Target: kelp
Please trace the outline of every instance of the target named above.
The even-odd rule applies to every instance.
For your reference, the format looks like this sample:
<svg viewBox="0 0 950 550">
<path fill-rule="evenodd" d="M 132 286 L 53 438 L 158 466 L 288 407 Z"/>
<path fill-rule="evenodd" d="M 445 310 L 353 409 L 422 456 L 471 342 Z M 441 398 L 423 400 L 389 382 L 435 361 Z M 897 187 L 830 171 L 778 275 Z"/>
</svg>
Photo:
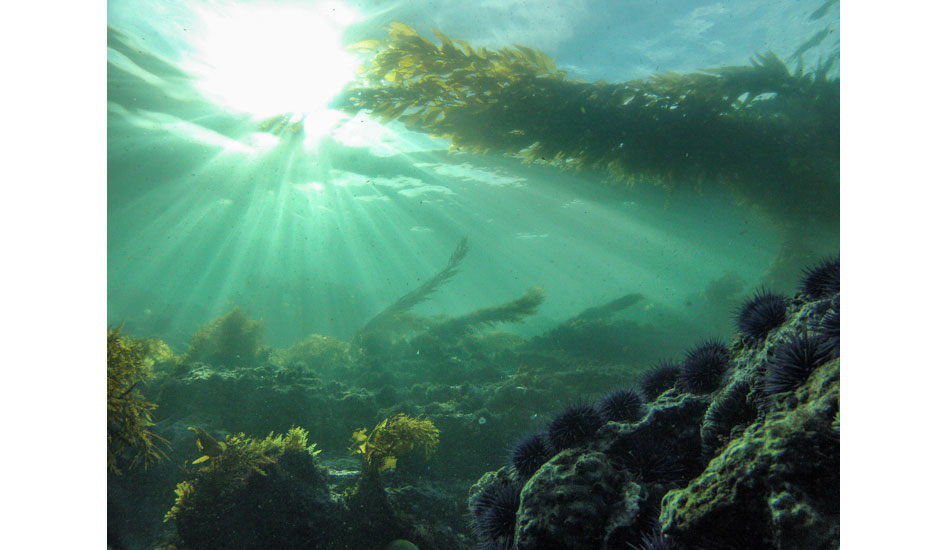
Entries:
<svg viewBox="0 0 950 550">
<path fill-rule="evenodd" d="M 167 457 L 163 447 L 167 446 L 167 440 L 148 429 L 153 425 L 152 412 L 158 405 L 145 399 L 139 388 L 140 384 L 152 377 L 152 361 L 147 354 L 148 348 L 152 344 L 130 338 L 122 334 L 120 328 L 107 330 L 107 461 L 109 471 L 118 475 L 141 464 L 146 468 L 155 462 Z M 128 453 L 132 456 L 127 461 L 122 458 Z"/>
<path fill-rule="evenodd" d="M 798 48 L 790 57 L 793 59 L 798 59 L 809 50 L 814 48 L 821 44 L 834 30 L 830 25 L 818 31 Z"/>
<path fill-rule="evenodd" d="M 408 312 L 410 309 L 429 298 L 434 292 L 457 274 L 461 263 L 469 251 L 467 238 L 462 238 L 444 268 L 419 286 L 399 298 L 392 304 L 369 320 L 360 330 L 354 339 L 354 343 L 357 348 L 370 353 L 379 352 L 390 346 L 395 337 L 421 324 L 420 320 Z"/>
<path fill-rule="evenodd" d="M 646 78 L 617 83 L 569 80 L 543 52 L 519 45 L 498 50 L 476 48 L 433 31 L 441 43 L 437 46 L 406 25 L 392 22 L 388 40 L 376 44 L 376 53 L 363 68 L 361 80 L 348 88 L 348 110 L 365 110 L 384 121 L 398 119 L 409 128 L 450 140 L 450 150 L 516 155 L 528 161 L 575 169 L 586 168 L 604 170 L 617 181 L 630 184 L 644 180 L 671 190 L 683 185 L 699 187 L 710 181 L 733 187 L 742 199 L 764 209 L 776 219 L 837 219 L 837 198 L 839 131 L 839 81 L 830 72 L 836 59 L 827 60 L 813 71 L 791 71 L 773 51 L 754 56 L 749 65 L 717 68 L 687 74 L 663 73 Z"/>
<path fill-rule="evenodd" d="M 419 355 L 423 349 L 427 349 L 426 356 L 432 358 L 436 351 L 459 346 L 461 339 L 500 323 L 516 323 L 535 313 L 544 300 L 544 291 L 538 287 L 531 288 L 519 298 L 499 305 L 482 308 L 457 317 L 448 317 L 444 315 L 428 317 L 413 314 L 409 310 L 426 299 L 440 287 L 456 275 L 464 258 L 468 252 L 468 239 L 463 237 L 444 268 L 421 285 L 400 298 L 394 303 L 368 321 L 358 333 L 353 342 L 354 357 L 357 351 L 362 359 L 373 357 L 394 359 L 401 352 Z"/>
<path fill-rule="evenodd" d="M 427 299 L 441 286 L 447 282 L 457 274 L 462 261 L 468 253 L 468 243 L 467 238 L 462 238 L 445 267 L 439 272 L 419 286 L 401 297 L 391 305 L 368 321 L 361 330 L 361 332 L 368 332 L 379 329 L 396 318 L 406 313 L 412 308 Z"/>
<path fill-rule="evenodd" d="M 267 352 L 264 343 L 264 327 L 262 321 L 249 319 L 239 307 L 235 308 L 204 325 L 191 337 L 190 346 L 182 356 L 182 363 L 202 362 L 214 366 L 230 367 L 251 366 L 258 364 L 266 356 Z"/>
<path fill-rule="evenodd" d="M 321 451 L 316 449 L 316 444 L 308 444 L 308 431 L 300 427 L 291 427 L 286 434 L 275 435 L 271 432 L 263 439 L 252 438 L 243 433 L 229 435 L 222 441 L 217 440 L 200 427 L 188 427 L 197 435 L 196 446 L 203 455 L 191 463 L 202 464 L 189 479 L 179 483 L 175 491 L 176 501 L 164 517 L 165 522 L 178 518 L 182 513 L 193 512 L 196 495 L 211 503 L 244 483 L 253 474 L 267 477 L 267 469 L 278 462 L 284 455 L 305 454 L 309 457 L 316 457 Z"/>
<path fill-rule="evenodd" d="M 363 460 L 364 472 L 368 470 L 378 472 L 395 468 L 398 457 L 406 454 L 416 448 L 421 448 L 427 459 L 434 453 L 439 441 L 440 431 L 431 420 L 409 416 L 402 413 L 383 419 L 369 434 L 364 427 L 352 433 L 353 443 L 350 448 L 351 452 L 361 456 Z"/>
<path fill-rule="evenodd" d="M 606 318 L 616 313 L 631 307 L 644 299 L 643 294 L 637 293 L 629 293 L 611 301 L 601 305 L 587 308 L 566 322 L 568 323 L 578 320 L 590 320 Z"/>
<path fill-rule="evenodd" d="M 828 0 L 824 3 L 809 16 L 809 20 L 817 20 L 825 16 L 829 12 L 831 8 L 839 3 L 839 0 Z"/>
<path fill-rule="evenodd" d="M 434 362 L 444 367 L 450 364 L 471 363 L 483 360 L 491 361 L 491 357 L 500 351 L 516 347 L 524 340 L 513 334 L 498 332 L 489 335 L 489 330 L 499 324 L 517 323 L 534 314 L 545 299 L 544 291 L 539 287 L 532 287 L 520 297 L 502 304 L 481 308 L 456 317 L 438 316 L 426 319 L 424 325 L 417 328 L 406 349 L 411 358 Z"/>
<path fill-rule="evenodd" d="M 363 427 L 352 434 L 351 452 L 361 457 L 361 472 L 355 487 L 348 491 L 344 500 L 349 519 L 347 529 L 350 548 L 378 548 L 405 532 L 405 527 L 397 515 L 382 482 L 381 472 L 396 467 L 397 458 L 417 449 L 421 449 L 427 460 L 434 453 L 439 441 L 439 430 L 431 420 L 400 413 L 383 419 L 370 433 Z"/>
<path fill-rule="evenodd" d="M 437 323 L 428 330 L 429 334 L 444 340 L 456 340 L 476 330 L 488 328 L 500 323 L 515 323 L 520 322 L 526 317 L 534 314 L 545 299 L 543 290 L 539 287 L 533 287 L 520 297 L 504 304 L 479 309 L 472 312 Z"/>
<path fill-rule="evenodd" d="M 644 296 L 638 293 L 629 293 L 606 303 L 586 309 L 547 331 L 534 337 L 523 346 L 522 351 L 555 357 L 560 360 L 566 358 L 571 362 L 603 365 L 625 363 L 632 357 L 638 357 L 646 350 L 657 348 L 656 337 L 658 333 L 654 327 L 628 319 L 616 318 L 616 314 L 642 301 Z"/>
<path fill-rule="evenodd" d="M 293 344 L 287 349 L 277 350 L 271 355 L 272 359 L 285 366 L 302 366 L 315 371 L 327 372 L 334 370 L 345 370 L 353 364 L 354 359 L 350 344 L 330 336 L 315 333 Z"/>
</svg>

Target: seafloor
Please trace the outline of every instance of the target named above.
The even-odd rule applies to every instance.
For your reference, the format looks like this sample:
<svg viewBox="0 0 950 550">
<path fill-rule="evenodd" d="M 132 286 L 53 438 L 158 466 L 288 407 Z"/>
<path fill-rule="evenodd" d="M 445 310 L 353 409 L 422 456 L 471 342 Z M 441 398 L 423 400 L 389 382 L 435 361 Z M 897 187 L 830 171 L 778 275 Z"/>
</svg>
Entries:
<svg viewBox="0 0 950 550">
<path fill-rule="evenodd" d="M 347 343 L 317 334 L 284 350 L 264 347 L 262 325 L 234 310 L 197 331 L 188 350 L 176 355 L 160 341 L 128 337 L 110 331 L 110 377 L 114 370 L 112 344 L 122 342 L 130 354 L 114 356 L 145 368 L 141 383 L 132 383 L 120 397 L 154 405 L 119 437 L 121 407 L 110 406 L 110 451 L 115 460 L 108 487 L 109 548 L 262 549 L 628 549 L 833 549 L 839 545 L 839 284 L 837 259 L 828 259 L 807 272 L 795 297 L 756 292 L 737 315 L 737 331 L 731 342 L 707 341 L 649 369 L 634 372 L 624 354 L 621 335 L 612 348 L 607 337 L 591 346 L 592 334 L 623 335 L 623 322 L 611 316 L 625 304 L 592 309 L 541 336 L 528 340 L 506 332 L 443 322 L 427 326 L 406 319 Z"/>
</svg>

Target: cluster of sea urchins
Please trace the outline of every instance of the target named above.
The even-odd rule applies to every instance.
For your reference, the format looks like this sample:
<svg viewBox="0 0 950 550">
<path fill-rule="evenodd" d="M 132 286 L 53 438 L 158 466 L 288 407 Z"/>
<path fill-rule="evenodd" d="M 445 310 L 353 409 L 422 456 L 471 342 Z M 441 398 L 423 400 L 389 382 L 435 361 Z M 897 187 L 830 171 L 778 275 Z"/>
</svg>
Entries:
<svg viewBox="0 0 950 550">
<path fill-rule="evenodd" d="M 480 542 L 479 548 L 505 549 L 510 548 L 513 542 L 516 516 L 520 503 L 520 491 L 526 481 L 532 477 L 541 466 L 562 450 L 589 444 L 595 437 L 598 430 L 608 421 L 635 422 L 642 416 L 644 405 L 642 398 L 636 389 L 619 389 L 603 397 L 595 406 L 585 403 L 571 405 L 553 417 L 545 433 L 532 434 L 521 440 L 510 453 L 509 462 L 517 474 L 517 483 L 496 483 L 483 490 L 472 503 L 476 532 Z M 632 455 L 630 461 L 650 476 L 667 476 L 677 468 L 667 465 L 666 453 L 650 447 Z"/>
<path fill-rule="evenodd" d="M 838 256 L 824 258 L 816 265 L 806 269 L 802 284 L 802 294 L 806 299 L 817 300 L 826 300 L 827 308 L 815 331 L 800 330 L 785 338 L 767 364 L 763 387 L 766 393 L 773 396 L 794 390 L 803 384 L 814 370 L 839 355 L 840 327 L 840 262 Z"/>
<path fill-rule="evenodd" d="M 552 419 L 546 432 L 527 436 L 514 447 L 509 458 L 511 465 L 517 473 L 518 483 L 505 484 L 497 483 L 486 488 L 474 501 L 475 525 L 481 548 L 510 549 L 514 535 L 515 521 L 520 502 L 520 491 L 524 483 L 534 475 L 537 470 L 561 450 L 585 445 L 591 442 L 600 428 L 609 420 L 635 422 L 642 413 L 643 402 L 638 393 L 631 389 L 622 389 L 607 395 L 595 406 L 583 403 L 568 406 Z"/>
<path fill-rule="evenodd" d="M 510 548 L 513 540 L 521 489 L 540 467 L 562 450 L 589 444 L 607 421 L 636 422 L 644 413 L 644 401 L 636 389 L 619 389 L 603 397 L 595 406 L 583 403 L 569 406 L 553 417 L 546 432 L 529 435 L 517 444 L 510 454 L 510 462 L 517 475 L 517 482 L 496 483 L 483 490 L 474 501 L 475 524 L 481 548 Z M 768 364 L 763 386 L 766 393 L 773 395 L 795 389 L 805 381 L 813 370 L 837 354 L 840 320 L 840 271 L 838 257 L 829 257 L 805 271 L 801 292 L 806 299 L 832 299 L 819 325 L 820 332 L 813 336 L 801 331 L 784 340 Z M 646 372 L 640 382 L 642 393 L 651 401 L 673 387 L 690 393 L 705 394 L 718 390 L 731 361 L 729 350 L 723 341 L 714 339 L 702 343 L 689 350 L 680 364 L 663 360 Z M 748 399 L 750 388 L 749 382 L 738 382 L 709 407 L 702 426 L 703 452 L 708 456 L 715 453 L 720 445 L 729 440 L 734 429 L 754 420 L 756 411 L 754 403 Z M 760 341 L 786 322 L 789 299 L 760 288 L 744 303 L 737 316 L 737 326 L 740 336 L 747 341 Z M 641 481 L 666 482 L 678 479 L 682 467 L 661 443 L 629 439 L 618 443 L 624 463 Z M 646 534 L 639 549 L 675 549 L 671 540 L 657 533 Z"/>
</svg>

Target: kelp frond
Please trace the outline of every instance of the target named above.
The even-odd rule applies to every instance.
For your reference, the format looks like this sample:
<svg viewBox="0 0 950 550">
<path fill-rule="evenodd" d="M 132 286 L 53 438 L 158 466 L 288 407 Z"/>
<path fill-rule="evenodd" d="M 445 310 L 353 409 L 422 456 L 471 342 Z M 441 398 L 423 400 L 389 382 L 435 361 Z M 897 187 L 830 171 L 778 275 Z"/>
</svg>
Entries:
<svg viewBox="0 0 950 550">
<path fill-rule="evenodd" d="M 383 328 L 407 313 L 413 307 L 429 298 L 438 288 L 447 282 L 457 274 L 461 263 L 469 251 L 467 238 L 462 238 L 455 249 L 446 266 L 438 273 L 413 290 L 401 297 L 394 303 L 368 321 L 360 331 L 356 341 L 363 335 Z"/>
<path fill-rule="evenodd" d="M 202 465 L 195 472 L 192 478 L 178 484 L 175 503 L 166 515 L 164 521 L 176 518 L 182 510 L 188 507 L 195 492 L 204 490 L 219 491 L 240 485 L 252 474 L 267 476 L 266 469 L 276 463 L 283 454 L 307 452 L 313 458 L 322 451 L 316 449 L 316 443 L 308 445 L 308 431 L 300 427 L 291 427 L 286 434 L 275 435 L 272 431 L 264 439 L 252 438 L 243 433 L 229 435 L 223 440 L 216 439 L 200 427 L 188 427 L 197 435 L 196 446 L 204 454 L 192 463 Z"/>
<path fill-rule="evenodd" d="M 479 309 L 467 314 L 447 320 L 432 327 L 429 332 L 441 338 L 458 338 L 475 329 L 487 328 L 500 323 L 513 323 L 520 322 L 526 317 L 534 314 L 545 299 L 544 291 L 539 287 L 533 287 L 520 297 L 504 304 Z"/>
<path fill-rule="evenodd" d="M 428 419 L 411 417 L 403 413 L 383 419 L 368 435 L 363 427 L 352 434 L 353 443 L 350 448 L 352 453 L 362 455 L 365 468 L 377 472 L 395 467 L 398 456 L 404 455 L 415 448 L 421 448 L 427 459 L 434 453 L 439 441 L 439 429 Z"/>
<path fill-rule="evenodd" d="M 175 519 L 182 509 L 185 501 L 193 495 L 194 491 L 194 487 L 189 481 L 184 481 L 177 484 L 175 491 L 176 499 L 171 509 L 167 512 L 163 518 L 163 523 Z"/>
<path fill-rule="evenodd" d="M 306 452 L 312 456 L 318 455 L 321 451 L 316 448 L 316 443 L 308 445 L 308 431 L 300 427 L 291 427 L 288 431 L 286 435 L 279 435 L 275 437 L 276 443 L 281 449 L 281 453 L 293 453 Z"/>
<path fill-rule="evenodd" d="M 517 155 L 524 160 L 574 169 L 604 170 L 617 181 L 629 183 L 645 180 L 668 189 L 681 185 L 699 188 L 704 182 L 723 182 L 739 193 L 741 199 L 759 206 L 780 219 L 806 219 L 838 211 L 832 207 L 822 211 L 809 207 L 819 197 L 831 205 L 837 201 L 839 149 L 839 86 L 826 61 L 813 71 L 792 72 L 773 51 L 758 55 L 746 66 L 717 68 L 688 74 L 664 73 L 648 78 L 616 83 L 569 80 L 544 53 L 522 46 L 494 50 L 476 49 L 438 33 L 439 47 L 402 23 L 393 23 L 389 35 L 363 69 L 361 81 L 349 87 L 347 110 L 365 110 L 384 121 L 399 119 L 409 128 L 450 140 L 450 150 Z M 806 205 L 799 209 L 788 209 L 788 203 Z"/>
<path fill-rule="evenodd" d="M 809 20 L 817 20 L 825 16 L 829 12 L 831 8 L 839 3 L 839 0 L 827 0 L 809 16 Z"/>
<path fill-rule="evenodd" d="M 583 311 L 568 321 L 568 323 L 575 320 L 586 320 L 606 318 L 613 314 L 631 307 L 645 298 L 641 293 L 630 293 L 602 305 L 589 308 Z"/>
<path fill-rule="evenodd" d="M 146 468 L 153 463 L 168 456 L 162 448 L 168 444 L 167 440 L 148 429 L 153 425 L 152 412 L 157 405 L 145 399 L 137 386 L 152 377 L 151 363 L 147 358 L 144 345 L 136 340 L 121 334 L 121 328 L 107 330 L 107 450 L 108 470 L 118 475 L 141 464 Z M 128 451 L 132 457 L 124 464 L 123 455 Z"/>
</svg>

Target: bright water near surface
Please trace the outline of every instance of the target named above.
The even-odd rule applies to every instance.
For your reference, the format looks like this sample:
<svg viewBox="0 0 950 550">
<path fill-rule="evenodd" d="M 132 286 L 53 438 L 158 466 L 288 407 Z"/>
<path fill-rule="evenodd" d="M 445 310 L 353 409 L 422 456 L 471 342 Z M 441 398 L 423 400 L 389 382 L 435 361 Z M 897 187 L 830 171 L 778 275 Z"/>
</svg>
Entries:
<svg viewBox="0 0 950 550">
<path fill-rule="evenodd" d="M 820 3 L 785 2 L 697 3 L 606 2 L 610 9 L 586 2 L 444 3 L 390 2 L 314 3 L 276 2 L 113 2 L 109 5 L 108 288 L 110 324 L 126 323 L 125 332 L 160 337 L 181 346 L 199 325 L 237 305 L 265 321 L 270 343 L 284 346 L 314 331 L 348 339 L 372 315 L 440 269 L 461 237 L 469 237 L 471 252 L 457 278 L 423 306 L 425 311 L 453 315 L 514 298 L 533 285 L 542 287 L 548 297 L 535 318 L 514 330 L 536 333 L 584 309 L 632 291 L 646 295 L 644 322 L 671 316 L 696 321 L 714 334 L 728 335 L 731 301 L 763 282 L 780 250 L 781 230 L 719 186 L 679 190 L 671 196 L 645 183 L 630 189 L 608 184 L 604 173 L 564 171 L 494 155 L 448 153 L 448 142 L 407 130 L 398 122 L 383 125 L 365 114 L 350 116 L 326 106 L 354 75 L 340 70 L 359 65 L 343 44 L 386 34 L 381 27 L 396 19 L 424 31 L 432 27 L 477 46 L 500 48 L 516 43 L 542 49 L 573 79 L 622 81 L 663 71 L 692 71 L 709 67 L 747 64 L 750 55 L 770 49 L 787 56 L 830 21 L 807 19 Z M 807 243 L 805 262 L 837 249 L 837 235 L 831 231 Z M 304 121 L 300 131 L 268 132 L 266 122 L 283 115 Z M 806 63 L 827 55 L 837 38 L 832 35 L 807 54 Z M 328 34 L 312 39 L 307 24 Z"/>
</svg>

